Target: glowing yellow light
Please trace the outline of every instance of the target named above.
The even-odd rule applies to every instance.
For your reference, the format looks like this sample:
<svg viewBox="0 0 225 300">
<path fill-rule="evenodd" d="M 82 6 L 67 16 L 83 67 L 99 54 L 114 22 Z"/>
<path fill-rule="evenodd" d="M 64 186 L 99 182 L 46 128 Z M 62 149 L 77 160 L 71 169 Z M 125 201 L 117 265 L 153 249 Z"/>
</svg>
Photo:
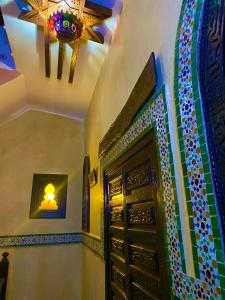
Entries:
<svg viewBox="0 0 225 300">
<path fill-rule="evenodd" d="M 55 197 L 55 188 L 53 184 L 51 183 L 49 183 L 45 188 L 45 192 L 44 199 L 42 201 L 40 207 L 39 205 L 39 210 L 58 210 L 57 200 L 56 202 Z"/>
</svg>

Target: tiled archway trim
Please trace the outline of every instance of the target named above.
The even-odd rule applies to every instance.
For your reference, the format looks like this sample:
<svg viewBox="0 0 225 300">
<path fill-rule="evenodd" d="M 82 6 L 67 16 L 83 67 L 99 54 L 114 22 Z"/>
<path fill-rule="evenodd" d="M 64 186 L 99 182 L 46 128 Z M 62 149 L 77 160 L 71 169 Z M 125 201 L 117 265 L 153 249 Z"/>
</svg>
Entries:
<svg viewBox="0 0 225 300">
<path fill-rule="evenodd" d="M 174 291 L 178 298 L 187 299 L 220 299 L 225 297 L 225 291 L 220 289 L 225 283 L 224 261 L 219 227 L 217 217 L 213 193 L 212 181 L 209 164 L 208 153 L 206 144 L 200 97 L 197 74 L 198 44 L 198 36 L 201 25 L 201 18 L 204 7 L 205 0 L 184 0 L 182 6 L 181 14 L 178 28 L 176 46 L 175 71 L 175 93 L 178 129 L 186 194 L 189 216 L 194 258 L 195 271 L 197 279 L 192 279 L 184 274 L 180 274 L 175 278 L 174 287 Z"/>
</svg>

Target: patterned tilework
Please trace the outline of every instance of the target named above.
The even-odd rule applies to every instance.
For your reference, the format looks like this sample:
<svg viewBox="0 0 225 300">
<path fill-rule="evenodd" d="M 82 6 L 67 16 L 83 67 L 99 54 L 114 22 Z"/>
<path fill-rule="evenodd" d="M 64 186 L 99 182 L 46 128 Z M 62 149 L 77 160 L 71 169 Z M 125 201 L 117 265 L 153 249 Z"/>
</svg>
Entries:
<svg viewBox="0 0 225 300">
<path fill-rule="evenodd" d="M 64 233 L 60 234 L 39 234 L 25 235 L 5 236 L 1 236 L 0 239 L 0 248 L 15 247 L 20 247 L 39 246 L 45 245 L 47 246 L 52 245 L 69 244 L 80 243 L 84 240 L 83 239 L 82 233 Z"/>
<path fill-rule="evenodd" d="M 219 267 L 224 270 L 223 261 L 222 248 L 214 200 L 212 184 L 212 179 L 210 173 L 201 107 L 201 102 L 198 85 L 197 72 L 198 35 L 201 23 L 201 16 L 205 1 L 203 0 L 185 0 L 183 2 L 177 36 L 176 49 L 175 80 L 175 91 L 179 137 L 187 198 L 187 202 L 190 220 L 195 270 L 197 279 L 190 279 L 185 274 L 181 274 L 175 279 L 174 292 L 178 298 L 189 299 L 221 299 L 221 292 L 222 278 L 219 273 Z M 188 298 L 184 294 L 188 290 L 191 296 Z"/>
<path fill-rule="evenodd" d="M 45 246 L 62 245 L 72 244 L 77 243 L 82 243 L 93 251 L 101 257 L 104 258 L 104 253 L 103 244 L 100 238 L 95 237 L 89 234 L 83 233 L 61 233 L 59 234 L 42 234 L 20 235 L 4 236 L 0 236 L 0 248 L 21 247 Z"/>
</svg>

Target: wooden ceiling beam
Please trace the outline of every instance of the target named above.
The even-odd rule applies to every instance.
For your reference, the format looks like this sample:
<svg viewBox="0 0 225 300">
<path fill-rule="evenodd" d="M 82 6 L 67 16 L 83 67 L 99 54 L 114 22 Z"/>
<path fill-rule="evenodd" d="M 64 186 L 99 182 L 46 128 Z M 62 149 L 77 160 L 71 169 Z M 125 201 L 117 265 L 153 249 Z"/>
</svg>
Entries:
<svg viewBox="0 0 225 300">
<path fill-rule="evenodd" d="M 99 16 L 100 19 L 104 19 L 108 18 L 112 16 L 112 9 L 108 8 L 92 2 L 88 0 L 87 0 L 85 4 L 84 11 L 84 13 L 91 14 L 89 15 Z"/>
<path fill-rule="evenodd" d="M 45 22 L 44 18 L 40 17 L 42 16 L 40 15 L 38 10 L 34 9 L 32 11 L 23 13 L 19 15 L 18 19 L 20 19 L 25 21 L 30 22 L 39 26 L 45 27 L 43 26 L 45 26 Z"/>
<path fill-rule="evenodd" d="M 91 40 L 101 44 L 104 44 L 104 37 L 100 32 L 94 31 L 91 27 L 87 27 L 87 29 L 90 34 L 92 38 Z"/>
</svg>

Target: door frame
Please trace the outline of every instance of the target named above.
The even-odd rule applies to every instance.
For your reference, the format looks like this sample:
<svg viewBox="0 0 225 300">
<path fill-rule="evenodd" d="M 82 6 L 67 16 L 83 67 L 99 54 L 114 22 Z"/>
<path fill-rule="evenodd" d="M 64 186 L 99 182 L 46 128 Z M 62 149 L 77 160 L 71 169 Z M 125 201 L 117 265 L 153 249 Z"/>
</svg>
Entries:
<svg viewBox="0 0 225 300">
<path fill-rule="evenodd" d="M 103 176 L 104 192 L 104 246 L 105 268 L 105 299 L 110 300 L 110 290 L 111 292 L 110 283 L 110 269 L 109 265 L 110 257 L 110 244 L 109 246 L 110 238 L 109 234 L 110 220 L 110 216 L 108 202 L 108 182 L 106 172 L 116 162 L 121 159 L 123 162 L 123 157 L 126 156 L 126 152 L 106 168 L 103 170 L 104 178 Z M 162 239 L 162 243 L 164 247 L 164 251 L 161 252 L 161 258 L 165 263 L 164 265 L 166 266 L 165 233 L 165 220 L 163 216 L 162 197 L 162 188 L 160 178 L 160 168 L 159 155 L 158 151 L 159 151 L 157 144 L 157 139 L 156 135 L 154 128 L 152 128 L 135 143 L 129 148 L 128 152 L 133 150 L 137 144 L 143 139 L 148 137 L 150 141 L 154 140 L 155 144 L 157 159 L 157 174 L 153 184 L 157 185 L 158 218 L 159 222 L 159 234 Z M 167 283 L 169 282 L 167 273 L 167 269 L 164 274 L 160 272 L 160 277 L 165 281 L 167 277 Z M 169 294 L 169 287 L 165 285 L 166 290 L 164 294 L 170 295 Z M 128 154 L 127 159 L 129 159 L 133 156 Z M 162 299 L 169 299 L 169 296 L 164 296 L 166 297 Z M 136 154 L 139 151 L 135 151 Z M 143 148 L 141 148 L 141 146 L 139 150 Z"/>
<path fill-rule="evenodd" d="M 159 90 L 155 92 L 153 96 L 149 98 L 137 114 L 130 125 L 124 133 L 101 158 L 100 165 L 102 175 L 104 170 L 114 162 L 117 158 L 121 156 L 148 132 L 154 130 L 156 138 L 156 147 L 158 154 L 158 161 L 160 181 L 159 182 L 161 187 L 165 187 L 161 192 L 161 196 L 159 200 L 162 201 L 163 211 L 163 216 L 169 220 L 174 220 L 171 228 L 171 222 L 165 222 L 164 226 L 167 264 L 167 272 L 170 284 L 170 292 L 172 296 L 172 283 L 176 286 L 177 278 L 175 274 L 185 274 L 185 259 L 182 239 L 181 226 L 181 222 L 179 213 L 178 202 L 174 173 L 174 166 L 170 135 L 168 123 L 168 115 L 165 94 L 165 88 L 163 85 Z M 103 198 L 101 212 L 101 255 L 104 256 L 104 227 L 105 215 L 104 217 L 105 202 Z M 103 185 L 103 177 L 101 181 Z M 173 270 L 176 270 L 176 273 Z"/>
</svg>

